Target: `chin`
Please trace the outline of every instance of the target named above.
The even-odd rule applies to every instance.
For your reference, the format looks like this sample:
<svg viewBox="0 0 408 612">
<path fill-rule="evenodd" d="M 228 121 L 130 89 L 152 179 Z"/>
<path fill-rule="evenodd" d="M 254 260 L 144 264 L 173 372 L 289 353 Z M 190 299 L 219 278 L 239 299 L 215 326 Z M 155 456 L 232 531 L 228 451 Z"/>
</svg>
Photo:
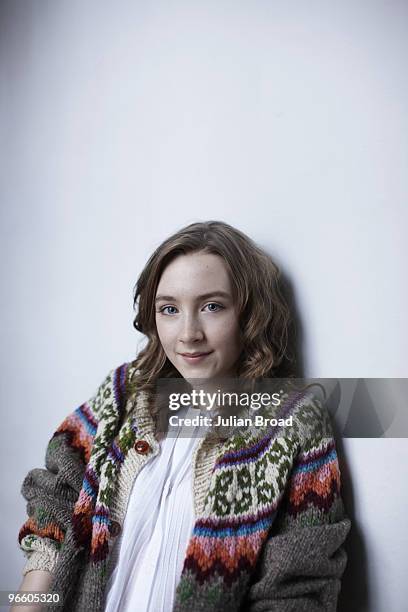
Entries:
<svg viewBox="0 0 408 612">
<path fill-rule="evenodd" d="M 191 367 L 184 367 L 182 370 L 182 374 L 191 378 L 207 378 L 212 377 L 215 375 L 207 368 L 201 368 L 197 366 L 193 366 Z"/>
<path fill-rule="evenodd" d="M 178 368 L 180 372 L 184 378 L 188 378 L 195 379 L 193 378 L 204 379 L 208 379 L 212 378 L 217 375 L 210 368 L 203 366 L 202 367 L 198 366 L 189 366 L 191 367 L 186 366 Z"/>
</svg>

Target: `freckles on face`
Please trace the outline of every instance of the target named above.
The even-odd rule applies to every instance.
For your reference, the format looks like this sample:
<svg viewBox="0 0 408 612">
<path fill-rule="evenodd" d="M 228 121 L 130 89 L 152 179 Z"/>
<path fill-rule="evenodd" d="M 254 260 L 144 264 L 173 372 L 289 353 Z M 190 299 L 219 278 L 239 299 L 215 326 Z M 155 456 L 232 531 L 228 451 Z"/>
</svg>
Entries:
<svg viewBox="0 0 408 612">
<path fill-rule="evenodd" d="M 235 312 L 232 308 L 229 312 L 221 313 L 217 320 L 214 317 L 207 327 L 207 334 L 211 342 L 212 346 L 222 349 L 226 348 L 228 346 L 231 348 L 239 342 L 240 332 L 237 317 Z"/>
</svg>

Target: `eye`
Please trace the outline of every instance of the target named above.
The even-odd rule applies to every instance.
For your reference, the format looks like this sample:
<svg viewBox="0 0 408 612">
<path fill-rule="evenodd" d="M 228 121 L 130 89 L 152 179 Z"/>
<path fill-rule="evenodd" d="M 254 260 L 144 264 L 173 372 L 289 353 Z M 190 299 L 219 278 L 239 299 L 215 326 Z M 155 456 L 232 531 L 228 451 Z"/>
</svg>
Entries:
<svg viewBox="0 0 408 612">
<path fill-rule="evenodd" d="M 168 314 L 172 315 L 170 314 L 176 314 L 174 313 L 166 313 L 164 312 L 165 310 L 170 308 L 170 309 L 172 308 L 176 310 L 178 310 L 173 306 L 165 306 L 161 308 L 160 308 L 158 312 L 161 313 L 169 315 Z"/>
<path fill-rule="evenodd" d="M 176 314 L 177 310 L 177 308 L 173 306 L 169 305 L 161 308 L 156 312 L 169 316 Z M 209 308 L 209 312 L 217 312 L 225 307 L 221 305 L 216 303 L 208 303 L 204 308 L 210 307 Z M 168 311 L 168 309 L 173 309 L 173 311 Z"/>
<path fill-rule="evenodd" d="M 217 308 L 215 309 L 210 309 L 210 312 L 216 312 L 220 309 L 223 309 L 224 307 L 216 303 L 210 303 L 205 306 L 214 306 Z"/>
</svg>

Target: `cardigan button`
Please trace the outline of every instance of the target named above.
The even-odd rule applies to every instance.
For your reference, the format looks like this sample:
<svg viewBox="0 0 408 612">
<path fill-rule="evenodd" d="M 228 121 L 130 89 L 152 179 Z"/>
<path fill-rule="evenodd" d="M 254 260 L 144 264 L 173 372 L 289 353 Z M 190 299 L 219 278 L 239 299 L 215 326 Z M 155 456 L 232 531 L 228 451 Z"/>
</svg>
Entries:
<svg viewBox="0 0 408 612">
<path fill-rule="evenodd" d="M 120 523 L 116 521 L 111 521 L 109 528 L 109 533 L 110 531 L 111 536 L 115 537 L 120 534 L 121 528 Z"/>
<path fill-rule="evenodd" d="M 134 447 L 137 453 L 138 452 L 140 454 L 145 454 L 150 451 L 150 446 L 148 442 L 144 440 L 139 440 L 135 443 Z"/>
</svg>

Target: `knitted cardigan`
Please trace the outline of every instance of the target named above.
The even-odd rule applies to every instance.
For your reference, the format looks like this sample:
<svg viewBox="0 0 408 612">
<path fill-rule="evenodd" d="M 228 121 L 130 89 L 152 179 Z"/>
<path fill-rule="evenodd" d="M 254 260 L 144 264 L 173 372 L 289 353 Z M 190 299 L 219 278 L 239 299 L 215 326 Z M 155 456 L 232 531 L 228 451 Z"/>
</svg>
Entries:
<svg viewBox="0 0 408 612">
<path fill-rule="evenodd" d="M 199 441 L 192 458 L 195 523 L 187 548 L 180 581 L 177 587 L 173 612 L 249 611 L 254 612 L 335 612 L 347 556 L 343 544 L 352 523 L 345 514 L 340 491 L 340 475 L 337 455 L 328 414 L 317 399 L 304 392 L 285 396 L 285 411 L 312 425 L 312 436 L 282 436 L 276 432 L 241 433 L 221 441 L 209 435 Z M 59 591 L 63 605 L 47 604 L 46 608 L 67 612 L 103 612 L 106 586 L 112 566 L 112 546 L 123 524 L 133 481 L 145 463 L 160 451 L 146 392 L 134 390 L 130 382 L 135 366 L 130 362 L 111 370 L 93 396 L 65 418 L 48 443 L 45 458 L 45 468 L 30 469 L 20 490 L 27 503 L 27 517 L 18 534 L 19 545 L 27 558 L 23 573 L 37 569 L 46 569 L 54 575 L 49 592 Z"/>
</svg>

